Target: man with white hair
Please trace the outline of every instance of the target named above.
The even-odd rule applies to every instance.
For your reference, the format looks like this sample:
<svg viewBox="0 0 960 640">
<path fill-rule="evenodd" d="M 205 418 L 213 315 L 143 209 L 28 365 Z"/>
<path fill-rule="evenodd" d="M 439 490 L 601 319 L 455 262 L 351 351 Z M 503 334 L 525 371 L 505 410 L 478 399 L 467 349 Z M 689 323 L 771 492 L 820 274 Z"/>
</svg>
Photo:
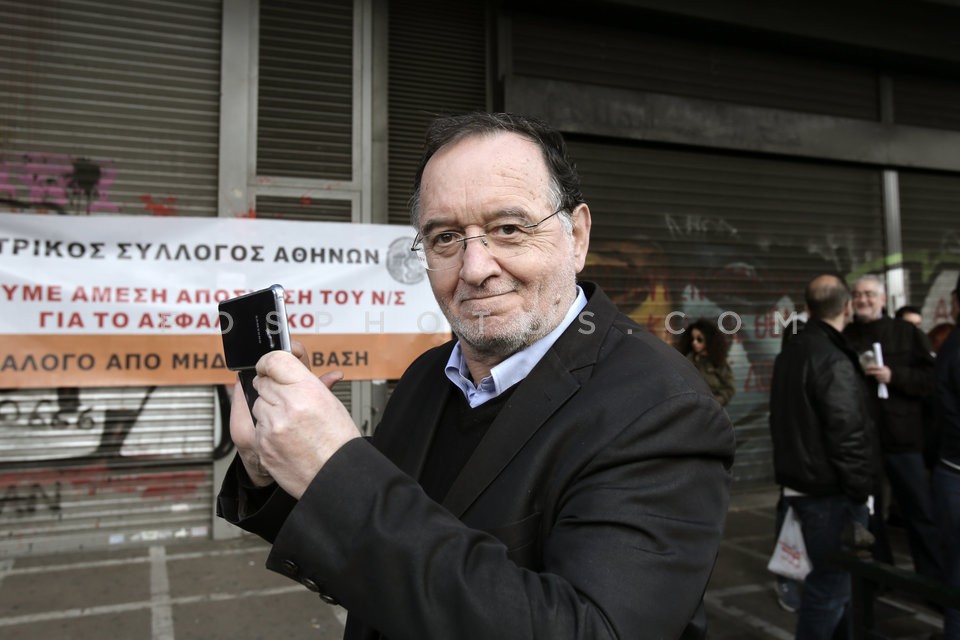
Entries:
<svg viewBox="0 0 960 640">
<path fill-rule="evenodd" d="M 870 401 L 874 420 L 878 428 L 884 471 L 889 482 L 892 495 L 899 507 L 906 523 L 909 545 L 917 573 L 936 579 L 943 579 L 942 556 L 932 503 L 930 477 L 923 458 L 924 442 L 923 438 L 924 398 L 934 393 L 934 360 L 928 337 L 912 323 L 885 316 L 884 311 L 887 300 L 883 280 L 874 275 L 863 275 L 854 282 L 852 289 L 855 320 L 843 331 L 852 347 L 859 353 L 871 386 Z M 878 508 L 873 525 L 881 548 L 886 539 L 882 521 L 882 508 Z M 891 561 L 888 549 L 880 548 L 874 551 L 881 560 Z M 873 361 L 874 344 L 880 344 L 881 361 Z"/>
</svg>

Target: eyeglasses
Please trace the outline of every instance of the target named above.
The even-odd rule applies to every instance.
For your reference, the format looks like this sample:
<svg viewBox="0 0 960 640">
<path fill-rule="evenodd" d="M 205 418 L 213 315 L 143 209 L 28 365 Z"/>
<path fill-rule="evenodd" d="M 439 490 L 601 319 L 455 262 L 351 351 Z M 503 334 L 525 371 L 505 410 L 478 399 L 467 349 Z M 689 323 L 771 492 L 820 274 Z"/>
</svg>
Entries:
<svg viewBox="0 0 960 640">
<path fill-rule="evenodd" d="M 421 263 L 427 270 L 436 271 L 453 268 L 461 265 L 467 241 L 478 239 L 494 258 L 510 258 L 521 254 L 529 248 L 529 241 L 536 235 L 540 225 L 564 211 L 560 209 L 533 224 L 521 224 L 496 220 L 483 227 L 484 233 L 473 236 L 465 236 L 461 233 L 449 230 L 440 231 L 423 236 L 418 233 L 411 248 L 417 255 Z"/>
</svg>

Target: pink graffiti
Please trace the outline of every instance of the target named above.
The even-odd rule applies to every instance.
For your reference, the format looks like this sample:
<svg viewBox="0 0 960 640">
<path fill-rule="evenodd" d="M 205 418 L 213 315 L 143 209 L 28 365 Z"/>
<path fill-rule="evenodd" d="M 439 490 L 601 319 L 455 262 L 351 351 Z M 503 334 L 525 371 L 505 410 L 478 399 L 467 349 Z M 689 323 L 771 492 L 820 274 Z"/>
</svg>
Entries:
<svg viewBox="0 0 960 640">
<path fill-rule="evenodd" d="M 117 172 L 115 168 L 104 163 L 81 157 L 74 157 L 63 154 L 27 153 L 14 160 L 0 160 L 0 196 L 14 204 L 40 212 L 55 211 L 61 213 L 93 213 L 101 211 L 118 212 L 121 206 L 109 200 L 108 193 L 116 178 Z"/>
</svg>

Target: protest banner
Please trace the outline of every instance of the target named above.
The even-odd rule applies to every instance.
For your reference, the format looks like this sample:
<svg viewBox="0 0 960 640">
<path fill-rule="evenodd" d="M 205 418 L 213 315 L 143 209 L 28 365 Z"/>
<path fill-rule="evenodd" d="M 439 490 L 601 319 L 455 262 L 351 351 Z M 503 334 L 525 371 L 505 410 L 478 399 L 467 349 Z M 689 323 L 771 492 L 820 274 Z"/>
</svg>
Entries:
<svg viewBox="0 0 960 640">
<path fill-rule="evenodd" d="M 232 382 L 236 376 L 223 365 L 217 302 L 277 283 L 286 288 L 286 304 L 292 335 L 306 346 L 314 371 L 340 369 L 348 379 L 396 379 L 419 353 L 448 339 L 451 332 L 431 293 L 426 274 L 410 248 L 414 233 L 403 226 L 230 218 L 115 216 L 67 216 L 0 213 L 0 388 L 79 386 L 219 384 Z"/>
</svg>

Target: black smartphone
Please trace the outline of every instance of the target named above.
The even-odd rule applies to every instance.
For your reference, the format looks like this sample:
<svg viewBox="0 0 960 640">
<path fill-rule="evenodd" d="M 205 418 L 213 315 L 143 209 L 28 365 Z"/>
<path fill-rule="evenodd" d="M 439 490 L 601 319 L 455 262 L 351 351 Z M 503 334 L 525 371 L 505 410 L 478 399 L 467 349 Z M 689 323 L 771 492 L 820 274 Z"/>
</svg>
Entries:
<svg viewBox="0 0 960 640">
<path fill-rule="evenodd" d="M 252 385 L 257 361 L 266 353 L 277 350 L 291 351 L 291 342 L 284 301 L 284 288 L 276 284 L 269 287 L 220 302 L 219 307 L 220 326 L 225 360 L 227 368 L 237 372 L 252 416 L 252 407 L 258 396 Z"/>
</svg>

